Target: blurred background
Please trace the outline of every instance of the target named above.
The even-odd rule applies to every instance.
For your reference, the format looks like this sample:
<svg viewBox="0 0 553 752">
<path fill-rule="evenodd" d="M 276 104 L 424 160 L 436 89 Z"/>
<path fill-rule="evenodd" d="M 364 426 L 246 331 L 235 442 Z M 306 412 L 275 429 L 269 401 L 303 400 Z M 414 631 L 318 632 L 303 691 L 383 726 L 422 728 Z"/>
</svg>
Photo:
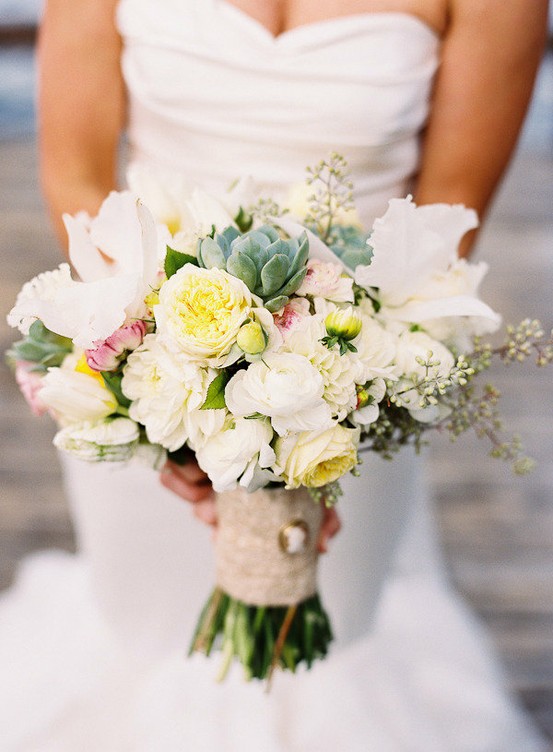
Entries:
<svg viewBox="0 0 553 752">
<path fill-rule="evenodd" d="M 495 369 L 489 378 L 503 391 L 503 413 L 509 430 L 522 435 L 527 452 L 539 462 L 532 476 L 520 479 L 510 473 L 509 467 L 487 457 L 487 446 L 468 436 L 453 445 L 438 436 L 427 453 L 429 473 L 435 496 L 437 514 L 451 578 L 488 628 L 503 661 L 509 684 L 553 740 L 553 368 L 513 367 Z M 476 259 L 489 262 L 491 269 L 483 291 L 484 298 L 510 322 L 517 322 L 524 316 L 541 318 L 550 328 L 553 324 L 553 51 L 550 45 L 542 64 L 533 101 L 517 153 L 500 190 L 478 244 Z M 41 0 L 0 0 L 0 247 L 3 263 L 1 278 L 0 348 L 4 353 L 17 334 L 6 326 L 5 316 L 23 282 L 60 262 L 60 255 L 46 217 L 38 188 L 34 112 L 34 27 L 40 11 Z M 7 588 L 17 575 L 18 561 L 35 550 L 54 546 L 74 551 L 74 537 L 64 497 L 56 454 L 50 442 L 55 428 L 48 418 L 35 419 L 27 408 L 4 362 L 0 366 L 1 453 L 0 540 L 0 589 Z"/>
</svg>

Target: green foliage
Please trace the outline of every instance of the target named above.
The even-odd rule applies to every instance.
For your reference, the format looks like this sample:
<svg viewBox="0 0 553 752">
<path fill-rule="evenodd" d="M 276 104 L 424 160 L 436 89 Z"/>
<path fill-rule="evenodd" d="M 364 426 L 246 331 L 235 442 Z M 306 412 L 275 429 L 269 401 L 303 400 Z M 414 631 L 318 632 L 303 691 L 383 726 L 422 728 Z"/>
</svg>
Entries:
<svg viewBox="0 0 553 752">
<path fill-rule="evenodd" d="M 205 401 L 201 407 L 202 410 L 209 409 L 220 409 L 226 407 L 225 396 L 225 387 L 229 380 L 230 376 L 226 371 L 221 371 L 211 383 L 208 388 Z"/>
<path fill-rule="evenodd" d="M 330 643 L 333 639 L 329 620 L 317 594 L 292 607 L 251 606 L 233 598 L 217 587 L 211 595 L 202 612 L 190 649 L 190 654 L 196 651 L 202 652 L 209 656 L 214 648 L 222 650 L 222 663 L 218 680 L 224 680 L 235 658 L 242 663 L 246 680 L 257 679 L 270 681 L 274 668 L 279 668 L 294 672 L 303 662 L 309 669 L 315 661 L 325 657 Z"/>
<path fill-rule="evenodd" d="M 304 232 L 299 238 L 283 239 L 275 228 L 269 225 L 264 225 L 258 229 L 241 234 L 231 226 L 213 238 L 206 238 L 200 242 L 198 257 L 200 265 L 206 268 L 218 268 L 223 269 L 244 282 L 250 291 L 262 299 L 267 309 L 272 312 L 277 311 L 288 302 L 289 297 L 298 289 L 306 275 L 306 267 L 309 251 L 308 237 Z"/>
<path fill-rule="evenodd" d="M 37 320 L 31 326 L 28 335 L 14 344 L 7 354 L 8 362 L 25 361 L 36 364 L 31 370 L 44 373 L 49 367 L 59 367 L 66 356 L 73 351 L 73 344 L 70 339 L 54 333 L 47 329 L 41 321 Z"/>
<path fill-rule="evenodd" d="M 186 254 L 175 250 L 167 246 L 167 250 L 164 264 L 164 268 L 167 279 L 174 275 L 177 271 L 188 263 L 198 266 L 198 262 L 197 258 L 189 254 Z"/>
<path fill-rule="evenodd" d="M 124 408 L 129 408 L 131 402 L 124 394 L 122 390 L 121 383 L 123 374 L 121 368 L 116 371 L 108 372 L 101 372 L 103 380 L 106 386 L 112 393 L 116 397 L 118 404 Z"/>
</svg>

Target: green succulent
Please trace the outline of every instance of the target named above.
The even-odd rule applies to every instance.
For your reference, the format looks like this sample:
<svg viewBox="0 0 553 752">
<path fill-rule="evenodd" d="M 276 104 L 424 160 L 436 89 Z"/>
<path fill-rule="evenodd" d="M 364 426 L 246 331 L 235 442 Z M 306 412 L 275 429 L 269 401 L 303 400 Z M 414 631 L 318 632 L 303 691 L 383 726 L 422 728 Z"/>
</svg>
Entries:
<svg viewBox="0 0 553 752">
<path fill-rule="evenodd" d="M 208 268 L 216 267 L 227 271 L 244 282 L 250 291 L 262 299 L 266 308 L 273 313 L 287 304 L 290 296 L 299 288 L 307 273 L 306 264 L 308 258 L 309 246 L 307 235 L 303 233 L 298 239 L 293 238 L 286 240 L 282 239 L 275 227 L 264 225 L 257 229 L 241 234 L 233 227 L 226 228 L 222 233 L 204 239 L 199 243 L 198 257 L 199 265 Z"/>
</svg>

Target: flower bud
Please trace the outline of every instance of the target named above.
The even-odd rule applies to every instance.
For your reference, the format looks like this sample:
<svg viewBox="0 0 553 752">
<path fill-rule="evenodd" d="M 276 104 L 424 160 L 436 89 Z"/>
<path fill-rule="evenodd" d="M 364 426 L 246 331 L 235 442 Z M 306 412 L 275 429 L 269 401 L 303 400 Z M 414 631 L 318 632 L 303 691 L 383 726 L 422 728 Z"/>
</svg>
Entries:
<svg viewBox="0 0 553 752">
<path fill-rule="evenodd" d="M 266 338 L 263 329 L 259 323 L 251 321 L 242 326 L 239 331 L 236 340 L 238 345 L 243 352 L 253 355 L 261 354 L 266 348 Z"/>
<path fill-rule="evenodd" d="M 116 462 L 124 462 L 129 460 L 133 455 L 138 443 L 139 437 L 138 425 L 132 420 L 125 418 L 117 418 L 97 423 L 81 423 L 67 427 L 58 432 L 54 439 L 54 446 L 83 460 L 91 462 L 107 461 Z"/>
<path fill-rule="evenodd" d="M 88 368 L 95 372 L 117 370 L 127 352 L 136 349 L 142 342 L 147 330 L 146 324 L 141 320 L 136 320 L 131 324 L 123 325 L 105 340 L 94 342 L 94 348 L 86 350 L 86 361 Z"/>
<path fill-rule="evenodd" d="M 327 315 L 325 321 L 326 331 L 330 337 L 336 337 L 342 340 L 349 341 L 355 339 L 360 332 L 362 327 L 362 323 L 360 318 L 350 305 L 346 308 L 342 309 L 338 309 Z"/>
</svg>

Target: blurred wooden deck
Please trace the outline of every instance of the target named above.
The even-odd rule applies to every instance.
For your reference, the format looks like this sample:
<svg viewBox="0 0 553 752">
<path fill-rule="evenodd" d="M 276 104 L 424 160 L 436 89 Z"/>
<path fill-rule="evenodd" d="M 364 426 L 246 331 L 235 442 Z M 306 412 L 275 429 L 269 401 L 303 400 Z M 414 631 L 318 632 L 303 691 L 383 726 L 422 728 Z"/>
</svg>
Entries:
<svg viewBox="0 0 553 752">
<path fill-rule="evenodd" d="M 466 439 L 454 445 L 435 441 L 428 457 L 445 551 L 453 580 L 486 623 L 501 654 L 509 680 L 538 721 L 553 736 L 553 369 L 512 368 L 500 370 L 492 378 L 505 394 L 505 416 L 510 427 L 524 436 L 527 449 L 540 463 L 533 475 L 525 479 L 514 478 L 505 467 L 487 457 L 483 446 Z M 553 59 L 546 60 L 524 138 L 480 240 L 478 258 L 487 260 L 492 268 L 485 290 L 486 299 L 504 314 L 506 321 L 516 321 L 526 314 L 552 324 L 553 252 Z M 29 414 L 6 367 L 0 367 L 0 404 L 2 447 L 0 458 L 2 485 L 0 501 L 0 588 L 11 584 L 19 559 L 33 550 L 53 546 L 74 550 L 74 540 L 63 494 L 56 456 L 50 442 L 54 429 L 48 419 L 37 420 Z M 35 144 L 32 136 L 0 141 L 0 247 L 2 251 L 0 346 L 4 351 L 15 337 L 4 318 L 22 283 L 40 271 L 55 267 L 60 259 L 42 207 L 37 186 Z"/>
</svg>

